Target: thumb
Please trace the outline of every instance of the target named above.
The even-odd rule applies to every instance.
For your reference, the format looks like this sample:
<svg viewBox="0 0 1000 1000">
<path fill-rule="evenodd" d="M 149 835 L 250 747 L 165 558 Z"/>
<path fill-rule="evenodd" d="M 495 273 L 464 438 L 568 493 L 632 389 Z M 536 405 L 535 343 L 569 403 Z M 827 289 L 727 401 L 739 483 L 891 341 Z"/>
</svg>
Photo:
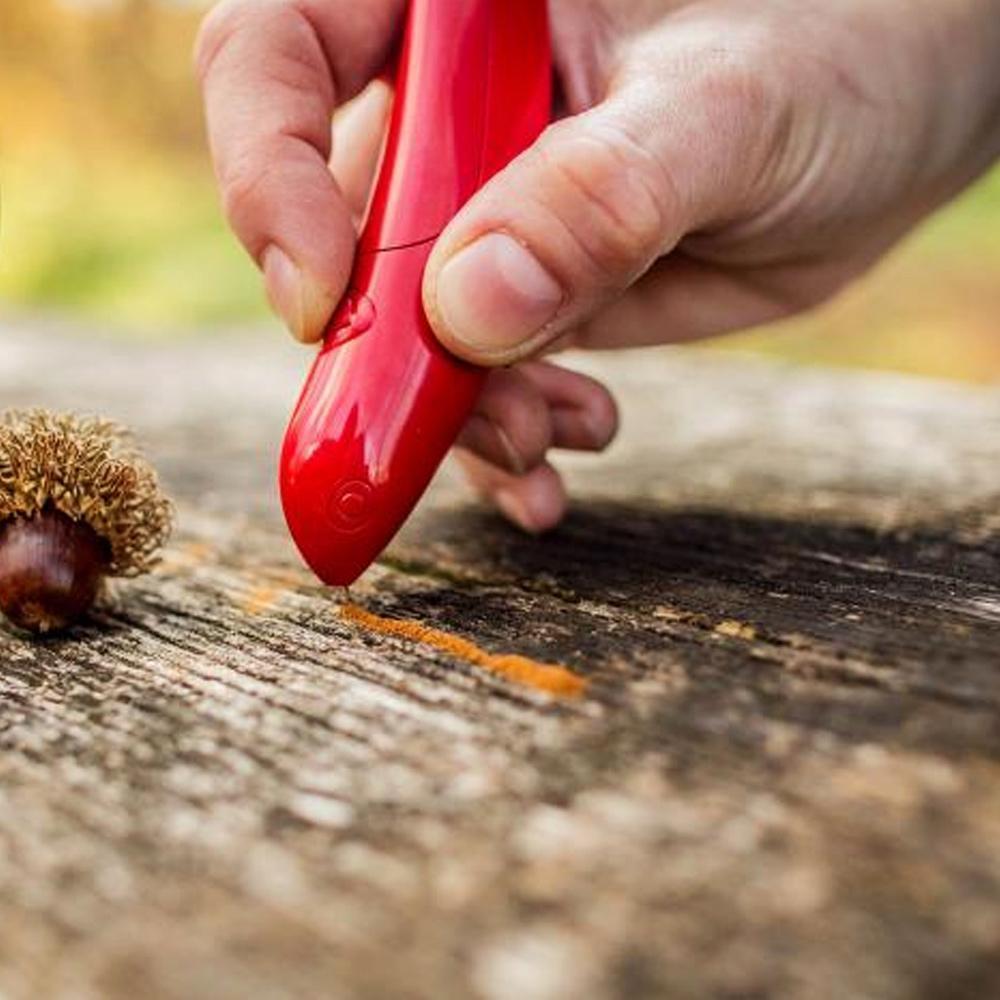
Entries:
<svg viewBox="0 0 1000 1000">
<path fill-rule="evenodd" d="M 673 76 L 662 87 L 638 84 L 591 110 L 551 126 L 536 144 L 487 184 L 453 220 L 438 241 L 425 272 L 424 299 L 429 319 L 443 344 L 462 358 L 484 365 L 504 365 L 535 354 L 619 296 L 688 233 L 729 211 L 746 187 L 747 145 L 758 143 L 747 128 L 743 102 L 727 100 L 741 88 L 678 82 Z"/>
</svg>

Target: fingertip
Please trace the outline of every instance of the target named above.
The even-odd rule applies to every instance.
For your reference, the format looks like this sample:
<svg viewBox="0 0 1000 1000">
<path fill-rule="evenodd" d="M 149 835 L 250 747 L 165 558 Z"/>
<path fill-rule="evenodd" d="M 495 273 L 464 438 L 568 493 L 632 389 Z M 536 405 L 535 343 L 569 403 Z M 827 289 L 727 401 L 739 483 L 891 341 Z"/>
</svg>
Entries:
<svg viewBox="0 0 1000 1000">
<path fill-rule="evenodd" d="M 536 353 L 553 334 L 550 328 L 566 296 L 559 282 L 532 253 L 528 247 L 506 232 L 488 232 L 451 251 L 436 250 L 425 275 L 424 290 L 425 308 L 432 325 L 443 344 L 456 355 L 477 364 L 491 367 L 509 364 Z"/>
<path fill-rule="evenodd" d="M 587 402 L 577 414 L 589 436 L 591 449 L 595 451 L 604 451 L 615 441 L 620 430 L 621 422 L 620 409 L 614 397 L 605 387 L 596 382 L 597 390 L 588 396 Z"/>
<path fill-rule="evenodd" d="M 501 512 L 516 525 L 530 534 L 541 535 L 557 527 L 564 517 L 567 509 L 567 497 L 561 478 L 552 466 L 545 464 L 526 476 L 513 480 L 496 490 L 492 499 Z"/>
<path fill-rule="evenodd" d="M 541 534 L 557 526 L 565 515 L 568 504 L 566 490 L 559 474 L 549 463 L 544 463 L 523 476 L 516 476 L 506 472 L 476 454 L 460 449 L 457 456 L 473 488 L 495 505 L 506 518 L 516 526 L 531 534 Z"/>
<path fill-rule="evenodd" d="M 586 412 L 564 408 L 557 408 L 552 411 L 551 416 L 554 434 L 554 443 L 557 448 L 585 452 L 602 452 L 608 448 L 614 437 L 605 424 Z"/>
<path fill-rule="evenodd" d="M 522 498 L 519 491 L 513 488 L 502 489 L 493 494 L 492 501 L 503 516 L 509 521 L 529 534 L 535 534 L 540 533 L 540 529 L 536 526 L 535 514 L 531 507 Z"/>
<path fill-rule="evenodd" d="M 556 447 L 590 451 L 604 451 L 617 436 L 620 426 L 620 412 L 615 398 L 606 386 L 590 376 L 547 362 L 536 362 L 522 364 L 518 370 L 538 388 L 549 408 L 553 431 L 553 443 Z"/>
<path fill-rule="evenodd" d="M 264 252 L 261 259 L 268 299 L 275 312 L 283 321 L 295 339 L 306 344 L 314 343 L 321 339 L 339 298 L 339 292 L 313 275 L 309 270 L 296 263 L 286 251 L 276 244 L 271 244 Z"/>
</svg>

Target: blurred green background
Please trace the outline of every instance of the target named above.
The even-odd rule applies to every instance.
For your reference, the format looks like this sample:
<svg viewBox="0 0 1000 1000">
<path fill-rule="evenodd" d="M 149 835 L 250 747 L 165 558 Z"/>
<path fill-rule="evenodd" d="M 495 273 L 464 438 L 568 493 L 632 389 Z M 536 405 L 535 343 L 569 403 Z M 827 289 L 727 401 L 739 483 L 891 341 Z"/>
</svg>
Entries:
<svg viewBox="0 0 1000 1000">
<path fill-rule="evenodd" d="M 266 309 L 257 276 L 221 221 L 205 148 L 190 55 L 197 24 L 208 3 L 201 0 L 0 0 L 0 185 L 2 189 L 2 233 L 0 237 L 0 306 L 6 311 L 64 312 L 115 329 L 159 335 L 209 327 L 229 327 L 264 317 Z M 887 368 L 984 382 L 1000 380 L 1000 170 L 930 222 L 871 277 L 830 307 L 781 327 L 727 339 L 726 348 L 750 349 L 810 363 Z"/>
</svg>

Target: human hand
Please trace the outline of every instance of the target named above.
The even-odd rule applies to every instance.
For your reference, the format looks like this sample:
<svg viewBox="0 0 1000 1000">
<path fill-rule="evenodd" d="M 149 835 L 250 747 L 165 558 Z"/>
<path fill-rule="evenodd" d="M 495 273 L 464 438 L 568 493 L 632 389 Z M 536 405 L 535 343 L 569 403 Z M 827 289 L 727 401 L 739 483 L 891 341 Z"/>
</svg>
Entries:
<svg viewBox="0 0 1000 1000">
<path fill-rule="evenodd" d="M 983 170 L 1000 147 L 1000 19 L 994 0 L 770 0 L 750 6 L 735 0 L 553 0 L 554 42 L 567 116 L 473 199 L 440 237 L 425 275 L 425 306 L 442 342 L 462 357 L 497 368 L 463 437 L 464 463 L 474 483 L 522 527 L 540 531 L 558 522 L 567 504 L 561 481 L 545 458 L 550 447 L 600 449 L 611 440 L 617 421 L 614 403 L 599 384 L 545 362 L 524 360 L 565 347 L 621 347 L 697 339 L 779 318 L 820 302 L 870 265 L 921 217 Z M 227 0 L 209 16 L 200 38 L 198 59 L 219 178 L 230 223 L 264 271 L 271 301 L 302 340 L 318 340 L 352 270 L 357 219 L 364 208 L 385 123 L 386 91 L 370 88 L 329 126 L 332 111 L 361 93 L 381 66 L 400 24 L 403 0 L 368 0 L 363 6 L 335 0 Z"/>
</svg>

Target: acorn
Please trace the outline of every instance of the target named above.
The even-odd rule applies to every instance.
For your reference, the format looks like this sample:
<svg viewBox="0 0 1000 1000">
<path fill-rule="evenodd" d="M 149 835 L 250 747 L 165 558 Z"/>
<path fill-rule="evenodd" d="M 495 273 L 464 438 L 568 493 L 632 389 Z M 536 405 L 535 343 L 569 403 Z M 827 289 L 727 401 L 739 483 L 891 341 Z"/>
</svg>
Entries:
<svg viewBox="0 0 1000 1000">
<path fill-rule="evenodd" d="M 170 533 L 173 507 L 161 491 L 154 469 L 140 454 L 130 433 L 119 425 L 101 418 L 35 411 L 10 411 L 0 416 L 0 610 L 16 627 L 39 636 L 63 630 L 82 620 L 104 592 L 106 580 L 115 577 L 135 577 L 151 570 Z"/>
</svg>

